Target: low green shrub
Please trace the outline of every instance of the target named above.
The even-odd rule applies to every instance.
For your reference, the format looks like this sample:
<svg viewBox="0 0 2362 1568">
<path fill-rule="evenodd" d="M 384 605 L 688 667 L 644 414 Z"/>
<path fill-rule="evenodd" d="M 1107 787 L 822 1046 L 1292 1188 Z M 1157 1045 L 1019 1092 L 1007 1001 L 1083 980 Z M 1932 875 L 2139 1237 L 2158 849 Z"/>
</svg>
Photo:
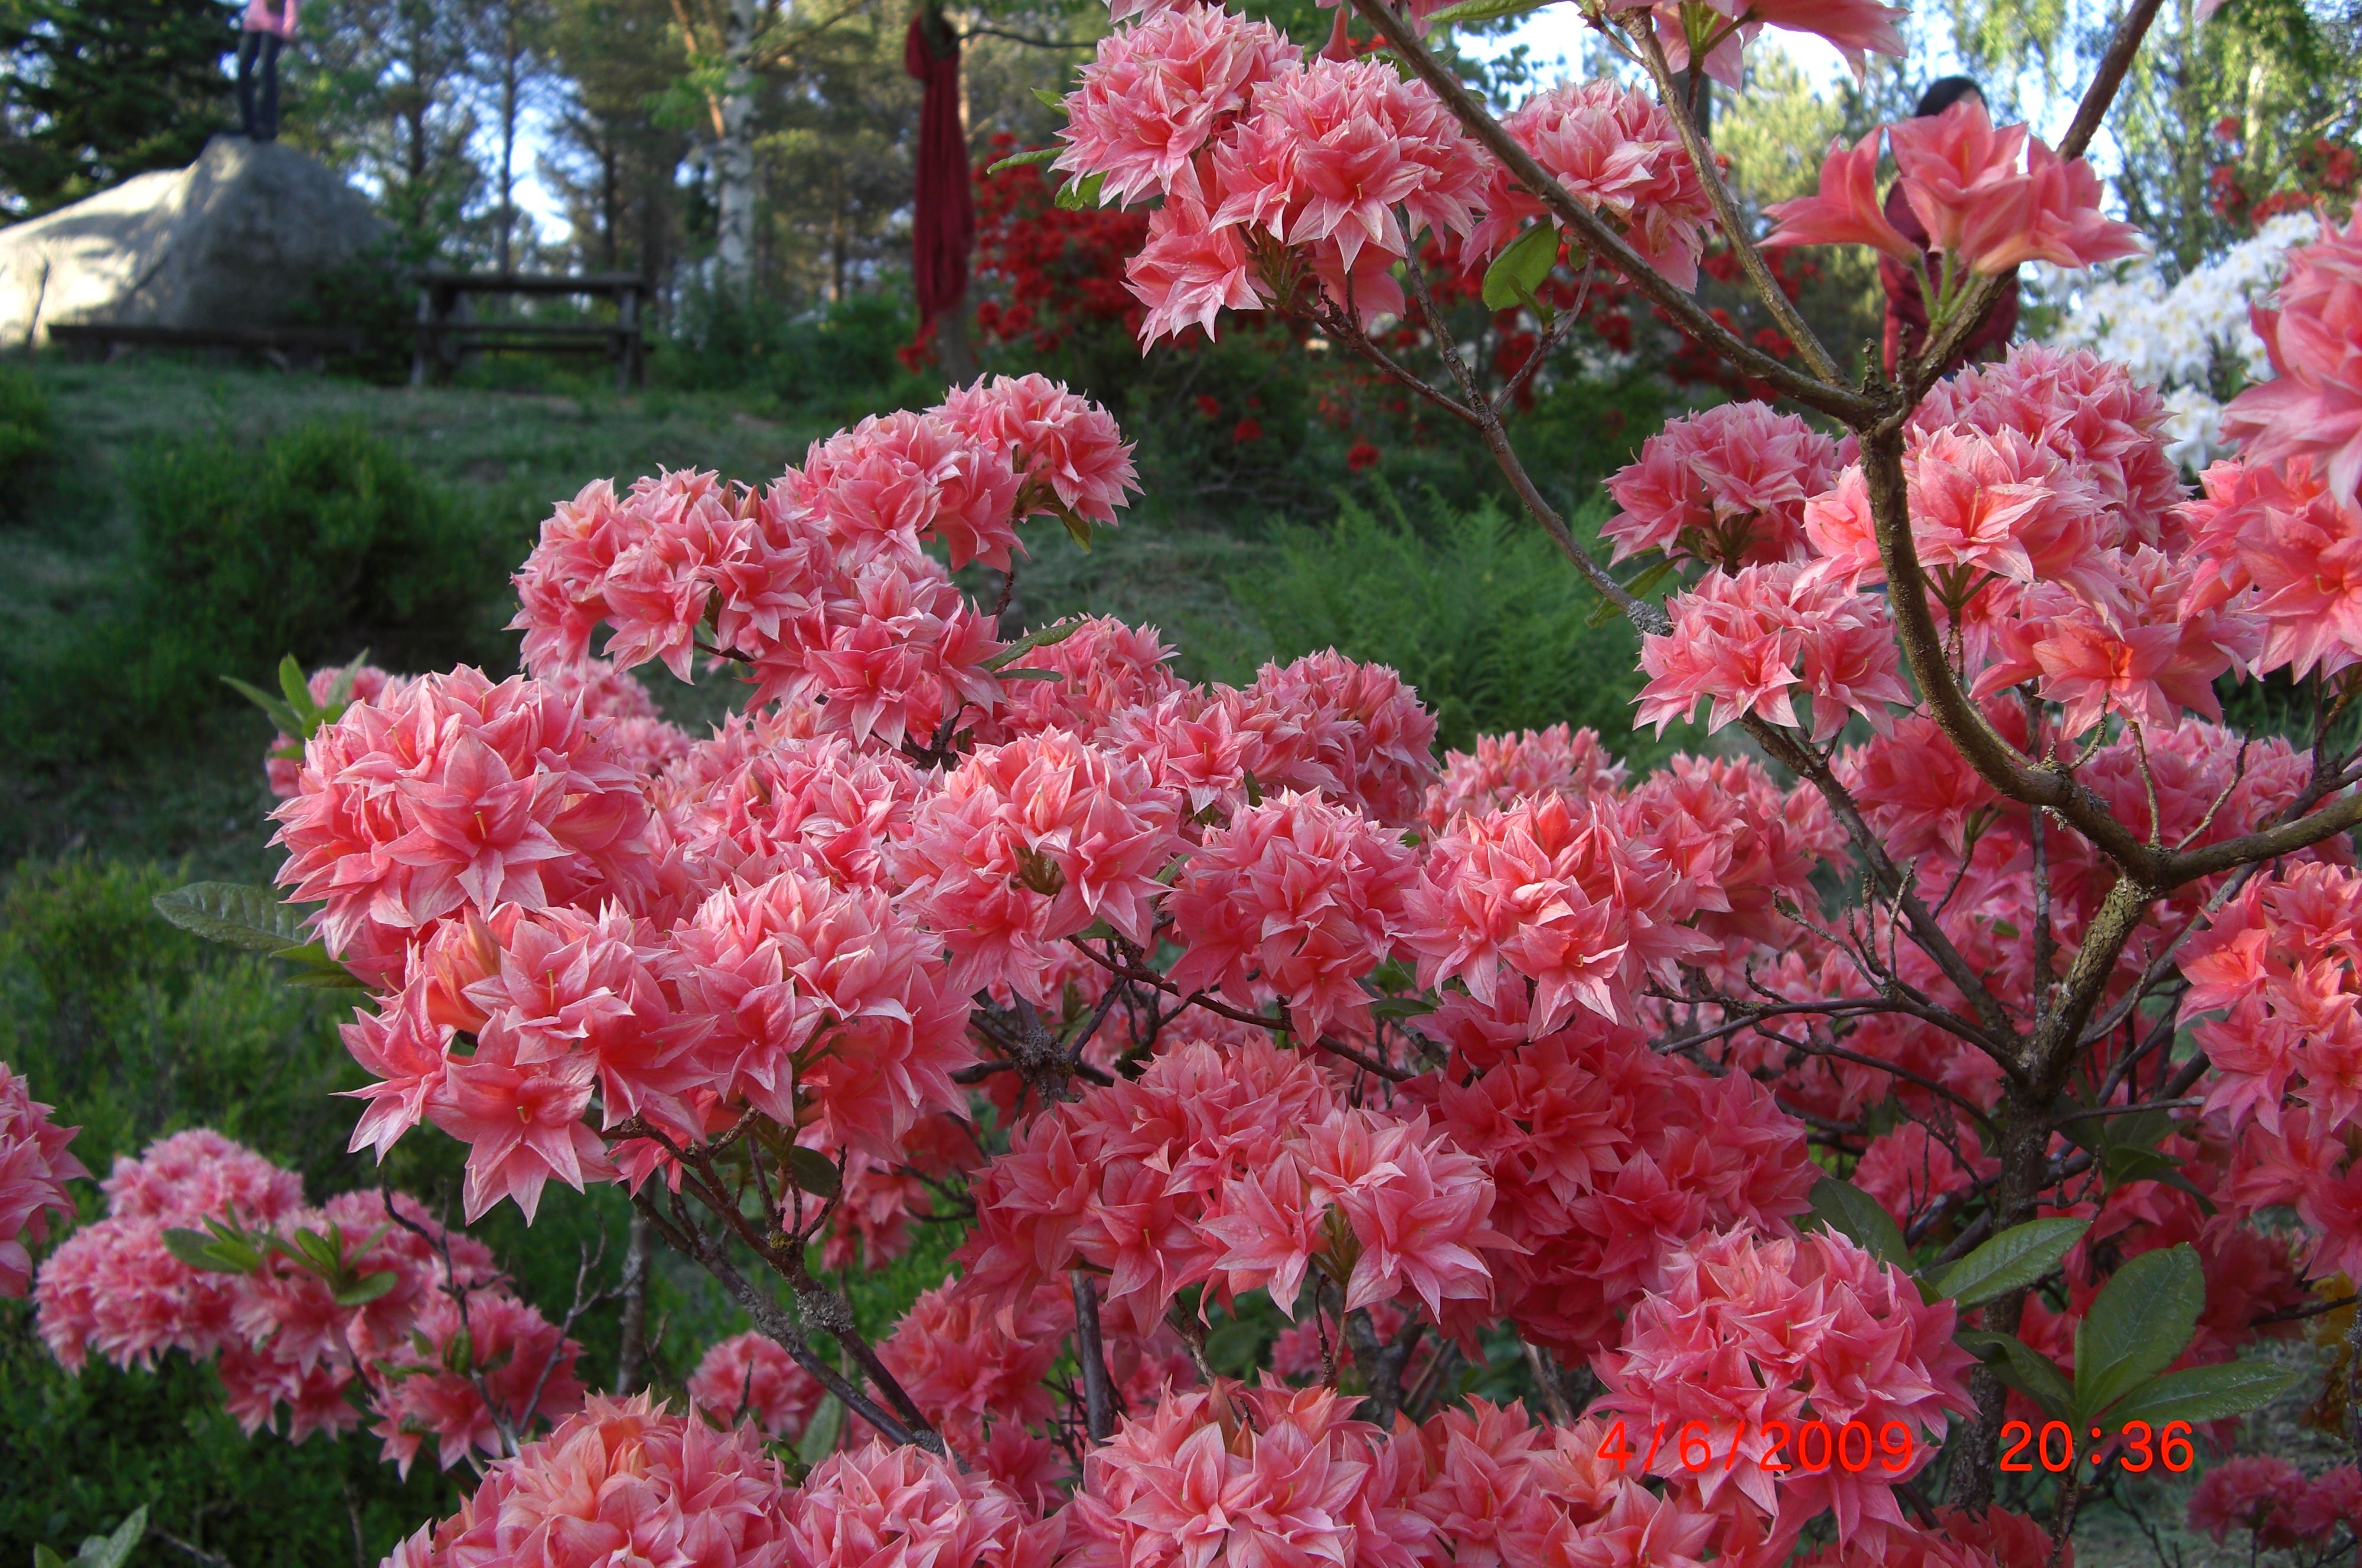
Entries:
<svg viewBox="0 0 2362 1568">
<path fill-rule="evenodd" d="M 43 478 L 58 454 L 50 403 L 30 370 L 20 365 L 0 365 L 0 518 L 13 519 L 23 514 L 27 491 Z"/>
<path fill-rule="evenodd" d="M 37 756 L 136 755 L 188 735 L 199 716 L 229 698 L 221 675 L 264 680 L 284 653 L 311 667 L 350 658 L 365 648 L 392 668 L 430 668 L 463 661 L 505 665 L 514 646 L 497 632 L 505 604 L 509 544 L 465 515 L 391 447 L 354 422 L 302 425 L 253 449 L 219 436 L 161 446 L 135 456 L 127 480 L 138 532 L 132 569 L 110 599 L 82 607 L 72 632 L 54 646 L 10 662 L 10 738 Z"/>
<path fill-rule="evenodd" d="M 846 425 L 867 414 L 902 406 L 923 407 L 938 400 L 940 379 L 912 373 L 897 354 L 914 336 L 912 316 L 900 297 L 890 293 L 859 295 L 819 311 L 799 313 L 766 297 L 746 298 L 729 291 L 697 289 L 683 292 L 669 331 L 652 338 L 649 378 L 651 387 L 743 392 L 768 414 L 817 413 Z"/>
<path fill-rule="evenodd" d="M 1463 749 L 1479 734 L 1566 723 L 1596 727 L 1612 749 L 1642 763 L 1664 749 L 1631 731 L 1631 702 L 1643 682 L 1636 670 L 1638 638 L 1621 617 L 1594 624 L 1598 600 L 1540 529 L 1486 501 L 1464 512 L 1433 500 L 1418 522 L 1386 491 L 1381 513 L 1347 502 L 1328 527 L 1285 529 L 1278 540 L 1279 561 L 1266 574 L 1232 580 L 1232 591 L 1259 620 L 1275 657 L 1284 660 L 1331 646 L 1350 657 L 1395 668 L 1438 714 L 1440 744 Z M 1604 502 L 1575 520 L 1578 532 L 1593 532 L 1605 516 Z"/>
</svg>

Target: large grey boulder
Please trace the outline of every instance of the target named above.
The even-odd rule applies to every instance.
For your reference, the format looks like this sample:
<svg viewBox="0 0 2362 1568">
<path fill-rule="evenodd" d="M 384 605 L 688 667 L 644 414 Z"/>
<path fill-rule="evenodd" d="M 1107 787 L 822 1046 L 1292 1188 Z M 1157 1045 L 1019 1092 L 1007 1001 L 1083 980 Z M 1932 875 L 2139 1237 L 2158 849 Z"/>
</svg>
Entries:
<svg viewBox="0 0 2362 1568">
<path fill-rule="evenodd" d="M 0 348 L 39 343 L 52 323 L 101 322 L 190 328 L 285 326 L 319 276 L 366 249 L 382 230 L 367 200 L 318 161 L 290 148 L 218 135 L 189 168 L 146 173 L 71 206 L 0 230 Z"/>
</svg>

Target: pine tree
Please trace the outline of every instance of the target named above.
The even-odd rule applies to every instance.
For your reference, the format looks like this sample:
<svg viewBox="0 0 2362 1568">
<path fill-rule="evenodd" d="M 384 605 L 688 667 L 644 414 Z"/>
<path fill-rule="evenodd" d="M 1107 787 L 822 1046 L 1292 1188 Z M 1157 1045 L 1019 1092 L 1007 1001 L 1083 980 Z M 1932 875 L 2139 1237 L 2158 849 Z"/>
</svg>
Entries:
<svg viewBox="0 0 2362 1568">
<path fill-rule="evenodd" d="M 208 137 L 226 123 L 224 59 L 235 44 L 235 13 L 216 0 L 0 0 L 0 211 L 14 219 L 40 215 L 148 171 L 182 166 L 193 160 Z"/>
</svg>

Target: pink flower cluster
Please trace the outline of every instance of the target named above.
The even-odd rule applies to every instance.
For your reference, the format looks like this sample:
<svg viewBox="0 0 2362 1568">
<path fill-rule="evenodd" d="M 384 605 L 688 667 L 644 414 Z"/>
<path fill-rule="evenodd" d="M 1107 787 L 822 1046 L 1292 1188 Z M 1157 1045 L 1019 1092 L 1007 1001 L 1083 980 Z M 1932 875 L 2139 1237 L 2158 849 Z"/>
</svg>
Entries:
<svg viewBox="0 0 2362 1568">
<path fill-rule="evenodd" d="M 1897 646 L 1882 605 L 1804 567 L 1784 563 L 1742 568 L 1733 576 L 1717 568 L 1668 606 L 1674 624 L 1670 634 L 1644 635 L 1640 668 L 1650 678 L 1639 697 L 1636 724 L 1656 723 L 1660 734 L 1670 723 L 1687 720 L 1701 699 L 1709 702 L 1709 732 L 1752 714 L 1784 727 L 1801 727 L 1793 701 L 1796 694 L 1811 699 L 1811 737 L 1825 744 L 1856 713 L 1882 727 L 1890 703 L 1907 704 L 1911 699 L 1899 676 Z"/>
<path fill-rule="evenodd" d="M 789 1495 L 779 1466 L 749 1428 L 718 1430 L 693 1416 L 676 1418 L 645 1395 L 622 1401 L 596 1396 L 546 1437 L 494 1465 L 451 1518 L 425 1526 L 395 1549 L 386 1568 L 587 1568 L 615 1562 L 696 1562 L 708 1568 L 782 1568 L 790 1561 Z"/>
<path fill-rule="evenodd" d="M 1647 1290 L 1664 1287 L 1667 1266 L 1697 1234 L 1739 1225 L 1771 1236 L 1786 1235 L 1819 1172 L 1807 1156 L 1801 1126 L 1779 1110 L 1771 1094 L 1738 1074 L 1719 1078 L 1651 1051 L 1641 1032 L 1579 1012 L 1568 1029 L 1525 1043 L 1522 1025 L 1450 1004 L 1429 1022 L 1453 1043 L 1447 1068 L 1405 1087 L 1454 1143 L 1481 1161 L 1496 1188 L 1493 1223 L 1519 1249 L 1490 1261 L 1502 1311 L 1529 1341 L 1578 1358 L 1616 1343 L 1623 1317 Z"/>
<path fill-rule="evenodd" d="M 35 1290 L 39 1333 L 61 1364 L 78 1371 L 94 1353 L 119 1366 L 148 1366 L 170 1350 L 215 1361 L 228 1408 L 249 1434 L 274 1424 L 284 1407 L 290 1441 L 351 1431 L 370 1412 L 385 1457 L 406 1472 L 426 1437 L 435 1437 L 446 1470 L 474 1452 L 494 1457 L 508 1452 L 504 1434 L 571 1410 L 583 1393 L 571 1370 L 579 1347 L 513 1296 L 481 1243 L 443 1230 L 414 1198 L 358 1191 L 307 1208 L 297 1176 L 208 1130 L 167 1137 L 137 1160 L 123 1156 L 105 1183 L 108 1216 L 72 1235 L 42 1265 Z M 259 1254 L 251 1266 L 195 1267 L 168 1246 L 168 1230 L 215 1241 L 211 1224 L 231 1227 Z M 337 1277 L 323 1273 L 298 1242 L 306 1235 L 336 1260 Z"/>
<path fill-rule="evenodd" d="M 2241 392 L 2225 409 L 2224 432 L 2242 444 L 2242 458 L 2248 464 L 2286 466 L 2293 478 L 2297 459 L 2306 459 L 2348 512 L 2362 502 L 2362 214 L 2340 229 L 2324 221 L 2319 242 L 2291 251 L 2272 310 L 2255 310 L 2255 325 L 2268 351 L 2275 377 Z"/>
<path fill-rule="evenodd" d="M 1220 1297 L 1264 1286 L 1291 1317 L 1315 1267 L 1341 1291 L 1348 1310 L 1415 1294 L 1433 1316 L 1446 1300 L 1489 1302 L 1493 1292 L 1486 1255 L 1512 1245 L 1489 1227 L 1494 1191 L 1481 1166 L 1414 1114 L 1407 1119 L 1345 1106 L 1317 1067 L 1259 1041 L 1225 1051 L 1200 1043 L 1163 1049 L 1140 1077 L 1092 1091 L 1019 1127 L 1010 1149 L 976 1176 L 978 1223 L 957 1256 L 966 1268 L 954 1294 L 990 1303 L 1006 1331 L 1036 1291 L 1077 1264 L 1107 1274 L 1107 1312 L 1145 1338 L 1181 1289 L 1208 1283 Z"/>
<path fill-rule="evenodd" d="M 1734 573 L 1745 565 L 1789 561 L 1802 554 L 1804 503 L 1832 485 L 1839 467 L 1839 446 L 1793 414 L 1775 414 L 1765 403 L 1742 400 L 1675 419 L 1643 442 L 1639 458 L 1611 477 L 1606 487 L 1620 509 L 1601 530 L 1613 542 L 1615 561 L 1649 550 L 1710 562 Z"/>
<path fill-rule="evenodd" d="M 1504 119 L 1503 127 L 1567 193 L 1617 228 L 1641 259 L 1683 290 L 1695 287 L 1698 263 L 1714 223 L 1711 204 L 1670 115 L 1643 94 L 1608 80 L 1562 84 L 1533 95 Z M 1493 258 L 1516 240 L 1525 224 L 1550 212 L 1540 197 L 1520 188 L 1504 165 L 1486 160 L 1481 222 L 1468 237 L 1472 257 Z"/>
<path fill-rule="evenodd" d="M 2233 1529 L 2250 1533 L 2257 1547 L 2268 1550 L 2323 1546 L 2341 1524 L 2352 1532 L 2362 1518 L 2362 1473 L 2350 1463 L 2309 1479 L 2290 1461 L 2268 1455 L 2233 1458 L 2207 1472 L 2187 1504 L 2190 1529 L 2206 1533 L 2220 1545 Z"/>
<path fill-rule="evenodd" d="M 58 1127 L 49 1120 L 50 1107 L 32 1100 L 27 1080 L 0 1062 L 0 1297 L 23 1297 L 30 1283 L 33 1267 L 28 1243 L 44 1242 L 50 1215 L 70 1220 L 76 1209 L 64 1184 L 90 1174 L 66 1149 L 80 1129 Z"/>
<path fill-rule="evenodd" d="M 1841 1538 L 1874 1552 L 1887 1531 L 1910 1528 L 1893 1488 L 1929 1463 L 1950 1415 L 1972 1411 L 1963 1381 L 1973 1359 L 1953 1343 L 1954 1311 L 1949 1302 L 1925 1304 L 1912 1281 L 1833 1232 L 1772 1242 L 1738 1230 L 1704 1238 L 1666 1264 L 1667 1284 L 1634 1308 L 1620 1344 L 1595 1363 L 1607 1390 L 1600 1404 L 1644 1431 L 1701 1420 L 1712 1431 L 1733 1433 L 1747 1458 L 1760 1460 L 1766 1422 L 1865 1423 L 1873 1433 L 1899 1422 L 1917 1439 L 1900 1470 L 1794 1467 L 1780 1473 L 1754 1462 L 1687 1470 L 1677 1454 L 1660 1448 L 1651 1473 L 1697 1496 L 1697 1507 L 1728 1521 L 1733 1537 L 1769 1540 L 1783 1551 L 1813 1518 L 1832 1511 Z"/>
<path fill-rule="evenodd" d="M 1457 814 L 1480 815 L 1510 804 L 1520 797 L 1556 793 L 1579 798 L 1596 791 L 1615 792 L 1626 783 L 1628 770 L 1606 750 L 1595 730 L 1573 731 L 1563 723 L 1541 731 L 1528 730 L 1514 735 L 1477 737 L 1473 753 L 1447 753 L 1441 781 L 1429 790 L 1423 819 L 1426 828 L 1440 834 Z"/>
<path fill-rule="evenodd" d="M 2081 157 L 2065 160 L 2022 125 L 1994 128 L 1981 100 L 1970 95 L 1937 116 L 1902 121 L 1871 132 L 1851 149 L 1835 142 L 1824 164 L 1817 195 L 1773 204 L 1769 210 L 1780 226 L 1765 243 L 1770 246 L 1868 245 L 1916 267 L 1924 261 L 1920 248 L 1886 220 L 1875 186 L 1881 134 L 1891 142 L 1905 198 L 1928 236 L 1928 248 L 1945 258 L 1941 287 L 1951 289 L 1953 267 L 1992 276 L 2035 259 L 2080 269 L 2136 253 L 2142 248 L 2136 229 L 2100 215 L 2100 180 Z"/>
<path fill-rule="evenodd" d="M 1141 333 L 1144 345 L 1195 326 L 1210 334 L 1221 311 L 1259 310 L 1312 288 L 1366 325 L 1407 307 L 1394 271 L 1421 231 L 1467 245 L 1475 259 L 1496 256 L 1544 206 L 1490 162 L 1425 85 L 1374 61 L 1307 55 L 1269 27 L 1211 5 L 1152 8 L 1138 26 L 1111 33 L 1068 97 L 1058 170 L 1096 181 L 1104 203 L 1164 200 L 1150 215 L 1147 244 L 1127 266 L 1127 285 L 1147 308 Z M 1685 288 L 1694 285 L 1712 210 L 1668 115 L 1639 93 L 1590 83 L 1539 94 L 1508 118 L 1507 127 L 1576 198 L 1618 227 L 1638 251 Z"/>
</svg>

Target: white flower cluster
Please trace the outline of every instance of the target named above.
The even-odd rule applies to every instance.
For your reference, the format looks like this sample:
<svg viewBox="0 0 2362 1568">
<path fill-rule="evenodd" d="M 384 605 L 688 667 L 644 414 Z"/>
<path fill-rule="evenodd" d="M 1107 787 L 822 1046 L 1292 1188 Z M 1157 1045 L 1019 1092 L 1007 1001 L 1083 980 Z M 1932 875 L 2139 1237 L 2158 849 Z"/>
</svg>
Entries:
<svg viewBox="0 0 2362 1568">
<path fill-rule="evenodd" d="M 2269 379 L 2272 373 L 2263 344 L 2249 326 L 2248 307 L 2275 286 L 2290 248 L 2317 237 L 2320 221 L 2309 213 L 2290 213 L 2270 219 L 2252 237 L 2168 288 L 2150 259 L 2135 261 L 2118 280 L 2085 280 L 2074 288 L 2074 305 L 2055 335 L 2061 346 L 2086 347 L 2127 367 L 2135 379 L 2167 389 L 2167 437 L 2172 457 L 2187 467 L 2200 469 L 2230 449 L 2220 435 L 2221 404 L 2212 396 L 2211 376 L 2219 357 L 2228 357 L 2250 381 Z"/>
</svg>

